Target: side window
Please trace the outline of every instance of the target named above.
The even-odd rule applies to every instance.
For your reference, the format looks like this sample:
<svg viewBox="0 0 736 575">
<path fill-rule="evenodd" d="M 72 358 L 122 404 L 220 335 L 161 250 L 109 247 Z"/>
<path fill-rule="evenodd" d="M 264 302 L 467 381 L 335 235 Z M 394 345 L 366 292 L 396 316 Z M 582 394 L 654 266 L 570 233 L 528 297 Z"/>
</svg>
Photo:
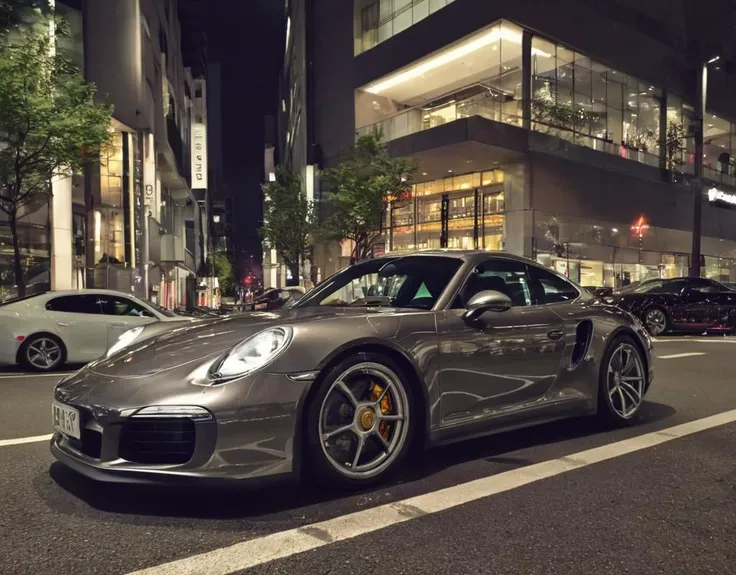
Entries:
<svg viewBox="0 0 736 575">
<path fill-rule="evenodd" d="M 129 299 L 115 296 L 98 296 L 104 315 L 143 317 L 151 314 L 143 307 Z"/>
<path fill-rule="evenodd" d="M 551 272 L 542 268 L 535 266 L 529 266 L 532 283 L 535 294 L 535 303 L 539 305 L 558 303 L 574 300 L 579 296 L 579 292 L 571 283 Z"/>
<path fill-rule="evenodd" d="M 507 260 L 499 258 L 494 258 L 479 264 L 473 271 L 452 307 L 457 308 L 464 308 L 473 296 L 482 291 L 492 290 L 502 292 L 510 298 L 514 307 L 531 306 L 533 301 L 526 264 L 512 260 Z"/>
<path fill-rule="evenodd" d="M 46 309 L 50 311 L 54 311 L 70 313 L 93 314 L 101 314 L 101 307 L 98 305 L 94 296 L 86 295 L 79 295 L 77 296 L 64 296 L 50 300 L 46 305 Z"/>
<path fill-rule="evenodd" d="M 714 282 L 701 278 L 702 279 L 697 279 L 688 284 L 688 287 L 690 287 L 695 291 L 703 293 L 717 293 L 725 290 L 721 286 Z"/>
</svg>

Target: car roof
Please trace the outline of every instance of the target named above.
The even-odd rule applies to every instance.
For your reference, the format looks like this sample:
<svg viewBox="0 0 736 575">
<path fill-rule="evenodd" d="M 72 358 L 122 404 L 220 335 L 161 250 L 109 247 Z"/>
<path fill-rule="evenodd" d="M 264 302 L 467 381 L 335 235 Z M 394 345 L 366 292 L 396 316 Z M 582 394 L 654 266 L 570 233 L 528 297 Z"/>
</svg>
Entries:
<svg viewBox="0 0 736 575">
<path fill-rule="evenodd" d="M 451 249 L 446 249 L 423 250 L 419 251 L 395 253 L 387 254 L 376 259 L 380 260 L 384 259 L 388 260 L 405 257 L 422 256 L 427 256 L 456 258 L 465 261 L 473 262 L 485 260 L 489 257 L 497 257 L 510 260 L 518 261 L 523 263 L 539 265 L 531 259 L 496 250 L 469 250 Z"/>
<path fill-rule="evenodd" d="M 38 295 L 43 295 L 49 297 L 71 296 L 76 295 L 110 295 L 124 297 L 137 297 L 133 294 L 115 290 L 101 289 L 82 289 L 80 290 L 66 290 L 50 291 Z"/>
</svg>

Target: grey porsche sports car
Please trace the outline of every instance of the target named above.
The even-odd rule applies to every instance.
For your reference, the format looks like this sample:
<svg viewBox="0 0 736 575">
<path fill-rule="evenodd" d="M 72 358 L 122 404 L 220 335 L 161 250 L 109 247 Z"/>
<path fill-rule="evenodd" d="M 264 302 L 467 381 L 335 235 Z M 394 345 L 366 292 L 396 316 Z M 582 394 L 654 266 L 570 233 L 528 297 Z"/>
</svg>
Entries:
<svg viewBox="0 0 736 575">
<path fill-rule="evenodd" d="M 652 381 L 651 340 L 638 320 L 626 312 L 603 303 L 563 277 L 528 260 L 500 253 L 438 251 L 364 261 L 335 274 L 287 310 L 246 314 L 169 329 L 153 326 L 129 332 L 103 357 L 58 384 L 54 393 L 52 454 L 63 463 L 94 479 L 129 482 L 154 482 L 193 479 L 269 479 L 284 475 L 309 475 L 334 484 L 360 486 L 382 480 L 398 468 L 411 450 L 574 416 L 595 414 L 611 422 L 625 424 L 634 418 Z"/>
</svg>

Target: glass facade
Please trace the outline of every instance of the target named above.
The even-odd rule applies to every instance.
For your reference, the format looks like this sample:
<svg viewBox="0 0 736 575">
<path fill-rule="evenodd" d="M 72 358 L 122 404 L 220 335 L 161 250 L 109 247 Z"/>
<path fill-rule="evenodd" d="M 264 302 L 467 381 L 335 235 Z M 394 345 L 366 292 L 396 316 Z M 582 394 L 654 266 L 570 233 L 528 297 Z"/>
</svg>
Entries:
<svg viewBox="0 0 736 575">
<path fill-rule="evenodd" d="M 656 167 L 664 166 L 676 172 L 693 173 L 694 155 L 694 106 L 673 93 L 664 94 L 660 88 L 602 64 L 582 54 L 529 33 L 531 44 L 531 70 L 522 70 L 522 47 L 525 31 L 520 27 L 503 20 L 355 91 L 355 115 L 356 137 L 376 132 L 389 141 L 461 119 L 475 116 L 523 127 L 522 83 L 527 72 L 530 83 L 529 125 L 532 130 L 551 135 L 576 144 Z M 736 162 L 733 151 L 736 146 L 736 124 L 710 113 L 705 120 L 705 178 L 736 186 Z M 660 125 L 663 115 L 666 120 L 666 126 Z"/>
<path fill-rule="evenodd" d="M 417 23 L 455 0 L 355 0 L 354 24 L 355 32 L 355 56 L 370 49 Z"/>
<path fill-rule="evenodd" d="M 355 122 L 358 137 L 378 130 L 387 141 L 472 116 L 481 116 L 494 121 L 522 126 L 522 29 L 517 26 L 504 22 L 485 29 L 442 51 L 356 91 L 355 98 Z"/>
<path fill-rule="evenodd" d="M 660 108 L 662 104 L 662 95 L 660 90 L 623 73 L 609 68 L 581 54 L 534 36 L 532 42 L 532 56 L 531 117 L 533 130 L 554 135 L 580 145 L 602 150 L 617 150 L 622 157 L 638 160 L 655 166 L 659 165 Z"/>
<path fill-rule="evenodd" d="M 637 225 L 640 221 L 629 223 L 616 223 L 577 218 L 534 211 L 534 257 L 541 263 L 557 270 L 584 286 L 597 286 L 618 287 L 652 278 L 670 278 L 687 276 L 689 272 L 691 233 L 687 231 Z M 701 267 L 703 276 L 725 282 L 736 282 L 736 242 L 703 237 Z"/>
<path fill-rule="evenodd" d="M 503 248 L 504 216 L 504 174 L 501 169 L 473 173 L 413 184 L 410 199 L 392 204 L 386 219 L 387 237 L 387 251 L 406 251 L 420 249 L 437 249 L 442 248 L 499 250 Z"/>
</svg>

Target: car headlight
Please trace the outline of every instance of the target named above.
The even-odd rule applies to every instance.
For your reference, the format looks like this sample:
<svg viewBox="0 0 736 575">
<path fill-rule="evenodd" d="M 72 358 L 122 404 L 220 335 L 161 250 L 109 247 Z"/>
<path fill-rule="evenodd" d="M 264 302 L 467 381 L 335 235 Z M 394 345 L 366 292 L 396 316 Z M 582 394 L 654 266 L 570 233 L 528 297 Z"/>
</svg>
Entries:
<svg viewBox="0 0 736 575">
<path fill-rule="evenodd" d="M 216 379 L 229 379 L 246 375 L 264 367 L 270 363 L 283 353 L 290 343 L 292 338 L 292 329 L 288 327 L 278 327 L 264 330 L 245 340 L 233 348 L 219 361 L 214 364 L 211 370 L 211 375 Z"/>
<path fill-rule="evenodd" d="M 139 326 L 128 330 L 121 335 L 115 343 L 108 350 L 105 357 L 109 357 L 125 348 L 134 342 L 142 332 L 144 330 L 144 326 Z"/>
</svg>

